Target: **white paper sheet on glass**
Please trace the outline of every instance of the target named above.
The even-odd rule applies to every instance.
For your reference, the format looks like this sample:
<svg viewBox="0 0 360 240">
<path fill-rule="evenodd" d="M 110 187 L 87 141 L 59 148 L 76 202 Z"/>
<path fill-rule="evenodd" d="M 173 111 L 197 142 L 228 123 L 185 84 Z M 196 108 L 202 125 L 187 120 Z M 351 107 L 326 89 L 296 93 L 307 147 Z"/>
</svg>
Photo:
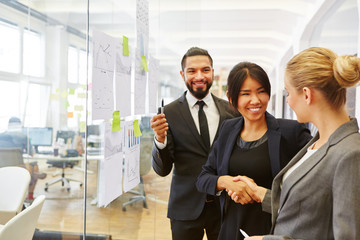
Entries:
<svg viewBox="0 0 360 240">
<path fill-rule="evenodd" d="M 149 67 L 148 82 L 149 102 L 149 113 L 157 113 L 157 108 L 158 84 L 158 80 L 160 76 L 159 65 L 159 60 L 156 59 L 151 56 L 150 55 L 149 62 Z"/>
<path fill-rule="evenodd" d="M 145 114 L 146 108 L 146 90 L 147 78 L 147 74 L 144 70 L 141 59 L 141 56 L 138 54 L 134 54 L 136 55 L 135 64 L 135 69 L 134 98 L 134 109 L 135 115 L 144 114 Z"/>
<path fill-rule="evenodd" d="M 125 150 L 124 173 L 124 193 L 132 189 L 137 186 L 140 182 L 140 165 L 139 167 L 140 161 L 140 137 L 135 137 L 133 126 L 133 121 L 125 121 Z"/>
<path fill-rule="evenodd" d="M 149 32 L 149 4 L 147 0 L 137 0 L 136 3 L 136 21 L 137 41 L 137 51 L 140 55 L 148 57 L 148 52 Z"/>
<path fill-rule="evenodd" d="M 101 32 L 94 30 L 93 33 L 93 50 L 92 85 L 92 120 L 101 119 L 109 119 L 112 117 L 112 113 L 114 109 L 113 82 L 114 75 L 115 61 L 115 39 Z"/>
<path fill-rule="evenodd" d="M 101 161 L 100 176 L 99 188 L 98 205 L 99 207 L 104 206 L 106 207 L 109 204 L 123 193 L 122 189 L 123 181 L 123 162 L 124 154 L 123 156 L 124 144 L 124 122 L 121 122 L 121 131 L 117 131 L 113 132 L 111 124 L 105 121 L 104 142 L 104 159 L 105 160 Z"/>
<path fill-rule="evenodd" d="M 129 48 L 129 56 L 123 56 L 123 45 L 122 40 L 118 40 L 116 46 L 116 62 L 115 66 L 116 70 L 115 79 L 116 105 L 116 109 L 120 111 L 121 117 L 131 116 L 131 54 Z"/>
</svg>

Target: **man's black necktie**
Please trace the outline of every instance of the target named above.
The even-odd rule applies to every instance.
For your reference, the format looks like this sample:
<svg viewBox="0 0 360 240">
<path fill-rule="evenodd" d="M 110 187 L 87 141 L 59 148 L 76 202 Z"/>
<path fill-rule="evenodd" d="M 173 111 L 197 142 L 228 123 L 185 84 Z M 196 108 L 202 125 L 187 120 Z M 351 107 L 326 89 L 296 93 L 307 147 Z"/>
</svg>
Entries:
<svg viewBox="0 0 360 240">
<path fill-rule="evenodd" d="M 206 116 L 204 111 L 203 108 L 205 104 L 205 102 L 203 101 L 197 101 L 196 105 L 197 104 L 199 105 L 199 109 L 198 113 L 200 130 L 200 134 L 204 143 L 208 150 L 210 147 L 210 141 L 208 125 Z"/>
</svg>

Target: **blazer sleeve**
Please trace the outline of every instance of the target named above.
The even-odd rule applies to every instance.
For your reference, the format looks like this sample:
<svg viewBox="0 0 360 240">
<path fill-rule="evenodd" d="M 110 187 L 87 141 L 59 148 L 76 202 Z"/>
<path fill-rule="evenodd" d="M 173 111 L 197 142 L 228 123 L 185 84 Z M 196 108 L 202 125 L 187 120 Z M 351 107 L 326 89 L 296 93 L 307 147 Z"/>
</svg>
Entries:
<svg viewBox="0 0 360 240">
<path fill-rule="evenodd" d="M 263 211 L 271 214 L 272 213 L 271 202 L 271 189 L 267 189 L 266 193 L 265 194 L 264 198 L 261 204 L 262 205 L 262 209 Z"/>
<path fill-rule="evenodd" d="M 359 230 L 360 222 L 360 189 L 359 185 L 360 179 L 360 151 L 357 150 L 346 153 L 344 157 L 338 160 L 338 163 L 335 170 L 332 186 L 333 200 L 333 231 L 335 239 L 360 239 L 360 234 Z"/>
<path fill-rule="evenodd" d="M 158 175 L 163 177 L 168 175 L 171 171 L 173 166 L 174 161 L 173 150 L 173 140 L 171 132 L 169 128 L 167 135 L 167 144 L 165 148 L 161 150 L 157 148 L 155 143 L 153 144 L 152 153 L 152 166 L 154 170 Z"/>
</svg>

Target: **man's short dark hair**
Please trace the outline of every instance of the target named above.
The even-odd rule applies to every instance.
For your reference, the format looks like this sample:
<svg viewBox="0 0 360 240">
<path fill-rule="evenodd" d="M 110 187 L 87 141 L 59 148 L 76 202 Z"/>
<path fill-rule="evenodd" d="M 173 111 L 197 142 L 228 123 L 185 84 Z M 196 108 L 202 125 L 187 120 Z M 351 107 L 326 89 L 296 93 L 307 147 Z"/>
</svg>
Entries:
<svg viewBox="0 0 360 240">
<path fill-rule="evenodd" d="M 207 50 L 197 47 L 191 47 L 185 54 L 182 59 L 181 64 L 182 69 L 184 72 L 186 58 L 188 57 L 201 55 L 209 57 L 211 65 L 212 68 L 213 66 L 213 62 L 212 58 L 208 52 Z"/>
</svg>

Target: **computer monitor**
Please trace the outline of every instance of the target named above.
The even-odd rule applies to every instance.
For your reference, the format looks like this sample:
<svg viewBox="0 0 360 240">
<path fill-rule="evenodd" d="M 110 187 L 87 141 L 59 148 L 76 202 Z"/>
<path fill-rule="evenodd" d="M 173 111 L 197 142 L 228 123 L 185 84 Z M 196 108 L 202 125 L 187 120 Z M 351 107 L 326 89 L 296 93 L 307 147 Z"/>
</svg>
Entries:
<svg viewBox="0 0 360 240">
<path fill-rule="evenodd" d="M 23 128 L 23 133 L 27 135 L 30 142 L 35 148 L 35 151 L 38 152 L 38 146 L 52 146 L 53 134 L 53 129 L 49 127 L 43 127 L 45 128 L 39 127 L 26 127 L 28 128 Z"/>
<path fill-rule="evenodd" d="M 64 143 L 66 144 L 69 138 L 70 140 L 71 138 L 71 142 L 73 142 L 75 134 L 75 132 L 73 131 L 68 130 L 64 131 L 62 130 L 58 130 L 56 136 L 56 140 L 57 142 L 59 138 L 64 139 Z"/>
<path fill-rule="evenodd" d="M 98 125 L 88 125 L 87 128 L 87 132 L 88 136 L 92 135 L 96 135 L 99 136 L 100 134 L 100 126 Z"/>
</svg>

